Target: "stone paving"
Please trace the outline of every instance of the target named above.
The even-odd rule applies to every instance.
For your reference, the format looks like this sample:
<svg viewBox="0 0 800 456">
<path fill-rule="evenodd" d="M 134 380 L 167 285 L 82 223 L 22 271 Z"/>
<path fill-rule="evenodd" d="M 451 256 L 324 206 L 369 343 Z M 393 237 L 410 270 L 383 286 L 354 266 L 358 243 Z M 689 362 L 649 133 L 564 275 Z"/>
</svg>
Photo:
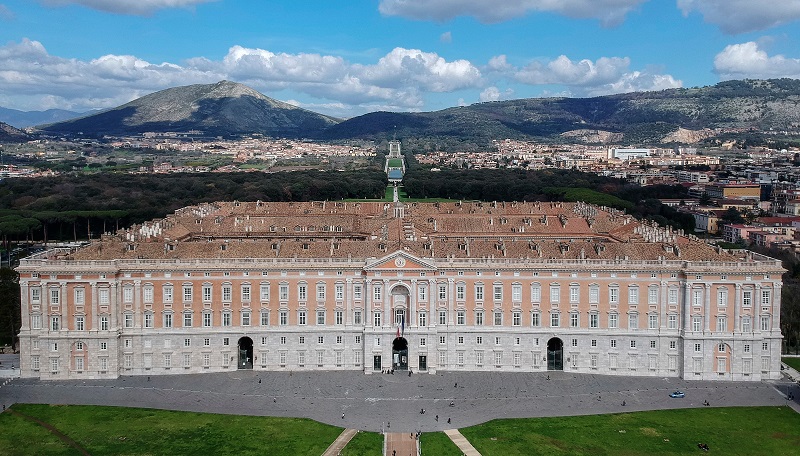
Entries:
<svg viewBox="0 0 800 456">
<path fill-rule="evenodd" d="M 465 456 L 482 456 L 467 439 L 456 429 L 444 430 L 445 433 L 456 446 L 462 451 Z"/>
<path fill-rule="evenodd" d="M 387 432 L 384 436 L 384 456 L 418 456 L 417 442 L 412 433 L 395 433 Z"/>
<path fill-rule="evenodd" d="M 31 379 L 14 379 L 0 388 L 0 403 L 7 406 L 17 402 L 131 406 L 244 415 L 306 417 L 336 426 L 375 432 L 428 432 L 465 427 L 500 418 L 585 415 L 628 411 L 697 407 L 707 400 L 713 406 L 787 405 L 787 393 L 793 390 L 795 405 L 800 395 L 797 384 L 790 382 L 729 382 L 689 381 L 680 379 L 591 375 L 562 372 L 536 373 L 501 373 L 447 372 L 436 374 L 393 375 L 335 371 L 325 372 L 270 372 L 242 370 L 225 373 L 122 377 L 115 380 L 40 381 Z M 686 391 L 686 398 L 672 399 L 667 395 L 676 389 Z"/>
</svg>

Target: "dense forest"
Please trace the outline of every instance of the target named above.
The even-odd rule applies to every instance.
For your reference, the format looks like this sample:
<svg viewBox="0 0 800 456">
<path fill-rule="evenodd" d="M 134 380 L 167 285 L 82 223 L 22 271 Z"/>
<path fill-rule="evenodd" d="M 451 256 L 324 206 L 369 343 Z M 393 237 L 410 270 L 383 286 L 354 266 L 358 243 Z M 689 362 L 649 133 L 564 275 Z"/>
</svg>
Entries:
<svg viewBox="0 0 800 456">
<path fill-rule="evenodd" d="M 203 202 L 222 201 L 288 201 L 337 200 L 349 198 L 383 198 L 388 181 L 385 173 L 378 170 L 360 170 L 356 172 L 326 172 L 312 170 L 274 173 L 216 173 L 149 175 L 104 173 L 87 175 L 75 175 L 33 179 L 7 179 L 0 182 L 0 235 L 6 243 L 10 240 L 82 239 L 154 218 L 162 217 L 179 208 Z"/>
</svg>

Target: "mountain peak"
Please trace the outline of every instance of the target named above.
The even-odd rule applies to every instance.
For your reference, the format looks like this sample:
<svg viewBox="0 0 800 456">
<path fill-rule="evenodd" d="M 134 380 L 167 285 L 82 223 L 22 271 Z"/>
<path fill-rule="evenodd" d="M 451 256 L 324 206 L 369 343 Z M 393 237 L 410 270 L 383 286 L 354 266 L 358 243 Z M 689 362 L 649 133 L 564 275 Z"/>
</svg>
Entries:
<svg viewBox="0 0 800 456">
<path fill-rule="evenodd" d="M 170 88 L 150 94 L 105 112 L 80 119 L 43 126 L 43 130 L 53 132 L 82 132 L 87 135 L 130 134 L 149 132 L 200 130 L 211 136 L 261 133 L 272 136 L 299 137 L 309 137 L 314 136 L 339 120 L 316 113 L 270 98 L 244 84 L 223 80 L 213 84 L 200 84 Z"/>
</svg>

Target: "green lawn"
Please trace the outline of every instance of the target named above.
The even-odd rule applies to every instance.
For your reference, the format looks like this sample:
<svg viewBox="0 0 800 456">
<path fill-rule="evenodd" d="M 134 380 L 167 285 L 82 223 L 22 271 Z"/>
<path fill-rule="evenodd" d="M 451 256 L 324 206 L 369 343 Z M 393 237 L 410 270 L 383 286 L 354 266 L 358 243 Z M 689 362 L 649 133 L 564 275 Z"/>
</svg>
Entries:
<svg viewBox="0 0 800 456">
<path fill-rule="evenodd" d="M 800 415 L 788 407 L 744 407 L 740 408 L 710 408 L 673 410 L 590 416 L 551 418 L 495 420 L 482 425 L 461 429 L 462 433 L 483 456 L 544 455 L 659 455 L 704 454 L 697 447 L 698 442 L 708 444 L 711 453 L 725 455 L 779 455 L 800 454 Z"/>
<path fill-rule="evenodd" d="M 420 438 L 421 453 L 426 456 L 460 456 L 463 454 L 460 450 L 450 439 L 444 432 L 432 432 L 430 433 L 423 433 Z"/>
<path fill-rule="evenodd" d="M 388 164 L 389 168 L 402 168 L 402 159 L 398 159 L 394 158 L 388 160 Z"/>
<path fill-rule="evenodd" d="M 384 439 L 383 435 L 379 433 L 367 432 L 358 432 L 341 452 L 341 456 L 377 456 L 382 455 Z"/>
<path fill-rule="evenodd" d="M 782 357 L 781 359 L 784 363 L 797 370 L 800 371 L 800 358 L 790 357 Z"/>
<path fill-rule="evenodd" d="M 240 416 L 116 407 L 78 406 L 62 406 L 15 404 L 12 409 L 50 424 L 94 455 L 298 455 L 319 456 L 336 438 L 343 429 L 304 419 Z M 0 455 L 63 455 L 78 454 L 75 449 L 63 443 L 43 428 L 6 411 L 0 415 Z"/>
</svg>

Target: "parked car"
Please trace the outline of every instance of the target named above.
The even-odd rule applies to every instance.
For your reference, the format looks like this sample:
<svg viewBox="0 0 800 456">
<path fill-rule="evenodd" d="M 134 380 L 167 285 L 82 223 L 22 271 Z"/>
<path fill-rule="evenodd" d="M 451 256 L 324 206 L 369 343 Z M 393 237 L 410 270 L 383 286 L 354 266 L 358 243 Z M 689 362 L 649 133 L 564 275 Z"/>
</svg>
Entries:
<svg viewBox="0 0 800 456">
<path fill-rule="evenodd" d="M 685 393 L 679 390 L 677 390 L 673 392 L 668 395 L 672 398 L 683 398 L 685 397 Z"/>
</svg>

